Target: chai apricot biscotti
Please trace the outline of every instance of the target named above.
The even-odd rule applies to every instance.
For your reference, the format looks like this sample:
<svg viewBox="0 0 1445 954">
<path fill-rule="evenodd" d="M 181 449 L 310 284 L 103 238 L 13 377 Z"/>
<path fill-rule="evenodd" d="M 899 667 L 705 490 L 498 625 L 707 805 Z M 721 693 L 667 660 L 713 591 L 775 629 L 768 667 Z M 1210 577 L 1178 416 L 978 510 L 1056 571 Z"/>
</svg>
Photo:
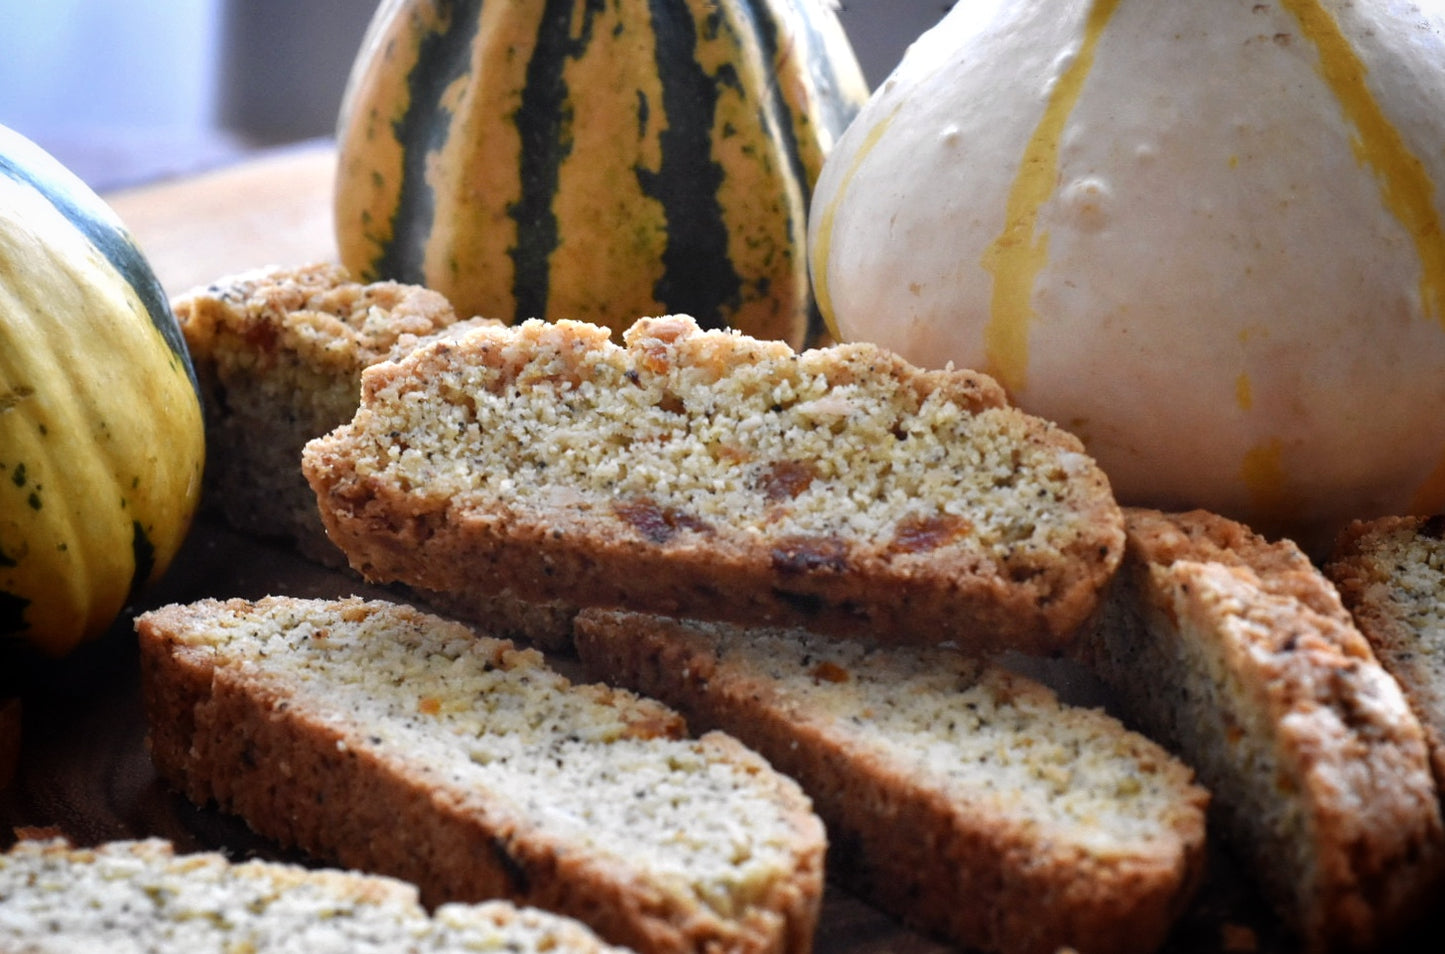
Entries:
<svg viewBox="0 0 1445 954">
<path fill-rule="evenodd" d="M 1342 532 L 1325 566 L 1325 573 L 1335 582 L 1343 601 L 1384 667 L 1396 678 L 1421 723 L 1429 742 L 1437 784 L 1445 787 L 1445 515 L 1387 517 L 1354 522 Z"/>
<path fill-rule="evenodd" d="M 206 952 L 285 954 L 393 954 L 426 951 L 435 954 L 626 954 L 605 944 L 578 922 L 501 901 L 443 905 L 431 914 L 420 905 L 414 887 L 389 878 L 263 861 L 232 862 L 215 851 L 180 855 L 163 839 L 105 843 L 93 848 L 74 847 L 60 840 L 23 839 L 0 858 L 0 950 L 9 954 L 109 954 L 145 951 L 154 954 L 202 954 Z"/>
<path fill-rule="evenodd" d="M 352 422 L 308 444 L 302 461 L 330 536 L 365 577 L 445 592 L 504 587 L 524 598 L 754 623 L 802 625 L 817 631 L 993 649 L 1057 651 L 1092 610 L 1122 551 L 1122 520 L 1106 478 L 1073 435 L 1009 405 L 996 381 L 969 370 L 924 371 L 877 347 L 857 343 L 803 351 L 729 331 L 703 331 L 685 315 L 638 320 L 615 345 L 604 328 L 571 321 L 476 329 L 365 370 L 360 408 Z"/>
<path fill-rule="evenodd" d="M 138 617 L 142 683 L 152 757 L 160 777 L 195 801 L 239 815 L 258 833 L 342 866 L 393 876 L 417 884 L 424 904 L 499 898 L 576 917 L 608 941 L 647 954 L 706 951 L 805 954 L 811 946 L 823 890 L 824 830 L 799 787 L 731 737 L 716 732 L 690 739 L 680 715 L 658 703 L 599 685 L 574 685 L 545 665 L 541 655 L 406 606 L 354 598 L 334 601 L 271 598 L 167 606 Z"/>
<path fill-rule="evenodd" d="M 345 567 L 346 556 L 327 539 L 313 493 L 300 470 L 304 444 L 353 419 L 359 402 L 361 370 L 372 364 L 407 353 L 421 343 L 488 321 L 480 318 L 459 319 L 446 297 L 420 286 L 388 281 L 359 283 L 340 265 L 319 263 L 293 267 L 268 267 L 227 276 L 177 297 L 173 305 L 201 384 L 207 431 L 206 506 L 240 532 L 289 544 L 307 558 L 330 567 Z M 521 637 L 545 649 L 561 646 L 569 636 L 572 608 L 564 603 L 533 603 L 472 587 L 462 594 L 416 594 L 449 614 L 478 622 L 494 634 Z"/>
<path fill-rule="evenodd" d="M 1229 841 L 1307 951 L 1372 950 L 1414 922 L 1445 886 L 1445 835 L 1423 731 L 1395 680 L 1384 670 L 1325 576 L 1290 541 L 1270 542 L 1237 523 L 1204 511 L 1178 514 L 1126 509 L 1128 541 L 1125 558 L 1097 625 L 1079 642 L 1085 658 L 1111 689 L 1127 720 L 1179 753 L 1212 794 L 1212 827 Z"/>
<path fill-rule="evenodd" d="M 606 610 L 583 610 L 576 619 L 575 647 L 591 675 L 672 704 L 696 727 L 728 731 L 800 783 L 829 828 L 829 873 L 910 926 L 969 949 L 1014 954 L 1051 954 L 1068 947 L 1084 954 L 1144 954 L 1159 948 L 1200 881 L 1204 863 L 1206 795 L 1181 761 L 1100 711 L 1067 706 L 1040 683 L 957 652 L 823 637 L 796 630 L 763 629 Z"/>
</svg>

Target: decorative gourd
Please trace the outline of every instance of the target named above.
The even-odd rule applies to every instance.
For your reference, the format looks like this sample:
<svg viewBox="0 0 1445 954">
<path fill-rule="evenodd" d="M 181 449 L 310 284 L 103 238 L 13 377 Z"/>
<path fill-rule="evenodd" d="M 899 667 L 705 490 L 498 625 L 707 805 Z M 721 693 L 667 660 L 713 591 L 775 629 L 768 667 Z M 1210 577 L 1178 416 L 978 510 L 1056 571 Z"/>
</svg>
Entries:
<svg viewBox="0 0 1445 954">
<path fill-rule="evenodd" d="M 1445 6 L 1364 0 L 1177 0 L 969 0 L 916 42 L 829 156 L 813 199 L 809 252 L 821 308 L 843 338 L 873 340 L 923 364 L 951 361 L 995 374 L 1020 405 L 1077 431 L 1126 502 L 1215 509 L 1264 529 L 1318 542 L 1349 516 L 1445 508 Z"/>
<path fill-rule="evenodd" d="M 108 629 L 134 592 L 163 573 L 187 532 L 199 495 L 204 452 L 202 412 L 188 353 L 162 288 L 129 233 L 99 197 L 39 147 L 0 126 L 0 645 L 15 640 L 59 657 Z"/>
<path fill-rule="evenodd" d="M 797 345 L 822 328 L 811 302 L 805 255 L 807 202 L 826 153 L 868 94 L 857 59 L 827 0 L 568 0 L 528 3 L 385 0 L 377 11 L 356 59 L 341 110 L 335 216 L 341 262 L 361 277 L 422 283 L 449 296 L 459 312 L 506 320 L 573 318 L 621 329 L 642 315 L 687 312 L 705 326 L 732 326 Z"/>
</svg>

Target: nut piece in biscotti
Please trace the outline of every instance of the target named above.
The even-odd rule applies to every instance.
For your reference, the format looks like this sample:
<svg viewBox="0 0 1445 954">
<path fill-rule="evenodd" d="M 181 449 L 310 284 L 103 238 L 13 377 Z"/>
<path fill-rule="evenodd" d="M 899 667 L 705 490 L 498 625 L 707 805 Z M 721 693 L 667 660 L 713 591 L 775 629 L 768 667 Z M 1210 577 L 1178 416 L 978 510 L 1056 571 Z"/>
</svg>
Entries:
<svg viewBox="0 0 1445 954">
<path fill-rule="evenodd" d="M 489 321 L 476 318 L 459 321 L 448 299 L 426 288 L 393 282 L 358 283 L 340 265 L 316 264 L 255 270 L 228 277 L 180 297 L 173 303 L 202 387 L 207 427 L 206 505 L 241 532 L 290 543 L 307 558 L 331 567 L 345 567 L 346 557 L 327 539 L 314 495 L 300 470 L 304 443 L 352 420 L 359 402 L 361 370 L 372 364 L 404 354 L 426 341 Z M 418 594 L 449 613 L 483 624 L 489 632 L 521 637 L 546 649 L 563 645 L 570 634 L 571 607 L 562 603 L 534 604 L 476 587 L 459 593 Z"/>
<path fill-rule="evenodd" d="M 1371 950 L 1416 918 L 1421 906 L 1439 897 L 1445 840 L 1424 734 L 1394 679 L 1382 668 L 1329 582 L 1292 542 L 1270 543 L 1239 524 L 1208 513 L 1166 514 L 1149 510 L 1126 510 L 1126 556 L 1098 625 L 1079 644 L 1112 691 L 1129 721 L 1179 752 L 1212 794 L 1212 821 L 1257 878 L 1266 894 L 1309 951 Z"/>
<path fill-rule="evenodd" d="M 1343 531 L 1325 568 L 1382 665 L 1396 678 L 1425 730 L 1430 745 L 1437 784 L 1445 788 L 1445 515 L 1387 517 L 1353 523 Z"/>
<path fill-rule="evenodd" d="M 1204 862 L 1206 793 L 1192 781 L 1192 772 L 1163 749 L 1098 710 L 1068 707 L 1040 683 L 953 651 L 927 647 L 889 647 L 786 630 L 753 628 L 605 610 L 583 610 L 576 619 L 575 646 L 591 675 L 672 704 L 696 727 L 720 729 L 734 735 L 802 785 L 829 829 L 829 873 L 908 925 L 963 947 L 1006 954 L 1052 954 L 1067 947 L 1089 954 L 1146 953 L 1159 947 L 1198 886 Z"/>
<path fill-rule="evenodd" d="M 800 625 L 819 632 L 1029 652 L 1058 651 L 1091 612 L 1122 551 L 1122 519 L 1104 475 L 1073 436 L 1009 405 L 996 381 L 971 371 L 923 371 L 870 344 L 851 344 L 796 353 L 783 343 L 752 339 L 734 331 L 703 331 L 684 315 L 635 322 L 618 347 L 605 329 L 572 321 L 477 329 L 366 370 L 360 409 L 351 423 L 308 445 L 302 463 L 332 538 L 366 577 L 446 592 L 502 585 L 527 598 L 752 623 Z"/>
<path fill-rule="evenodd" d="M 430 914 L 419 904 L 415 887 L 387 878 L 262 861 L 231 862 L 219 853 L 176 854 L 168 841 L 151 840 L 111 842 L 94 848 L 77 848 L 58 840 L 22 840 L 0 858 L 0 950 L 28 954 L 73 954 L 144 951 L 153 954 L 202 954 L 206 952 L 285 954 L 395 954 L 404 950 L 449 954 L 624 954 L 573 920 L 497 901 L 474 905 L 447 904 Z"/>
<path fill-rule="evenodd" d="M 540 654 L 401 605 L 375 601 L 271 599 L 170 605 L 137 618 L 149 743 L 158 774 L 193 800 L 239 815 L 261 834 L 348 867 L 394 876 L 418 885 L 424 903 L 502 898 L 576 917 L 609 941 L 646 954 L 688 954 L 699 951 L 805 954 L 811 946 L 823 890 L 824 831 L 802 790 L 733 738 L 716 732 L 690 739 L 677 712 L 625 691 L 571 683 L 545 665 Z"/>
</svg>

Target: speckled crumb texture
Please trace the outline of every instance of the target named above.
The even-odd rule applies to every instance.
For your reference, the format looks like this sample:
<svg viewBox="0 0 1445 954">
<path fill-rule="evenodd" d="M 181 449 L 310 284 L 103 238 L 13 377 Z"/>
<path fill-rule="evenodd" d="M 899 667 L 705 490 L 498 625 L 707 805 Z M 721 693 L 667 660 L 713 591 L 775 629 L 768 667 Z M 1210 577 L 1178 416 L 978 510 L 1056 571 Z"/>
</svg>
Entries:
<svg viewBox="0 0 1445 954">
<path fill-rule="evenodd" d="M 805 954 L 810 948 L 822 894 L 824 830 L 801 789 L 735 740 L 718 732 L 691 739 L 679 714 L 657 703 L 599 685 L 573 685 L 546 665 L 541 655 L 402 605 L 357 599 L 325 601 L 272 598 L 169 606 L 138 617 L 144 698 L 153 760 L 161 777 L 193 799 L 239 815 L 261 834 L 345 866 L 390 875 L 418 884 L 425 903 L 500 897 L 578 918 L 608 940 L 647 954 L 711 951 Z"/>
<path fill-rule="evenodd" d="M 970 371 L 921 371 L 882 349 L 862 344 L 804 351 L 726 331 L 703 331 L 684 315 L 635 322 L 618 346 L 605 329 L 572 321 L 477 329 L 365 371 L 361 407 L 351 423 L 309 444 L 302 460 L 330 534 L 366 577 L 447 592 L 501 584 L 525 597 L 739 622 L 799 625 L 821 632 L 1042 652 L 1058 651 L 1093 609 L 1122 549 L 1122 519 L 1105 477 L 1074 437 L 1009 405 L 995 381 Z"/>
<path fill-rule="evenodd" d="M 398 881 L 336 870 L 317 870 L 260 861 L 232 863 L 219 853 L 176 854 L 168 842 L 150 839 L 78 848 L 61 841 L 22 840 L 0 858 L 0 950 L 13 954 L 122 954 L 146 951 L 155 954 L 396 954 L 400 952 L 527 954 L 622 954 L 575 921 L 501 902 L 447 905 L 430 915 L 418 902 L 415 888 Z"/>
<path fill-rule="evenodd" d="M 332 568 L 346 566 L 346 556 L 327 538 L 314 495 L 300 469 L 304 443 L 352 420 L 359 402 L 361 370 L 372 364 L 404 354 L 426 342 L 490 322 L 481 318 L 459 319 L 446 297 L 420 286 L 387 281 L 362 283 L 340 265 L 320 263 L 294 267 L 269 267 L 228 276 L 176 298 L 174 307 L 201 383 L 207 426 L 206 506 L 239 531 L 289 544 L 310 559 Z M 489 631 L 523 638 L 546 649 L 563 645 L 570 631 L 571 608 L 565 604 L 537 605 L 473 588 L 461 594 L 419 594 L 447 611 L 487 625 Z"/>
<path fill-rule="evenodd" d="M 1126 510 L 1127 554 L 1099 624 L 1081 644 L 1126 714 L 1144 731 L 1177 750 L 1213 795 L 1211 824 L 1227 839 L 1308 951 L 1372 950 L 1411 926 L 1425 906 L 1441 897 L 1445 838 L 1423 731 L 1396 682 L 1380 664 L 1330 583 L 1292 542 L 1269 542 L 1236 523 L 1211 514 Z"/>
<path fill-rule="evenodd" d="M 829 827 L 831 871 L 858 893 L 921 931 L 966 948 L 1013 954 L 1052 954 L 1063 947 L 1098 954 L 1155 951 L 1192 897 L 1203 868 L 1207 796 L 1181 761 L 1100 711 L 1064 706 L 1049 689 L 1029 679 L 954 652 L 814 636 L 798 630 L 757 629 L 612 611 L 585 610 L 577 617 L 575 645 L 590 674 L 676 705 L 694 725 L 727 730 L 800 782 Z"/>
<path fill-rule="evenodd" d="M 1380 518 L 1351 524 L 1341 535 L 1325 568 L 1379 659 L 1400 684 L 1428 737 L 1437 784 L 1445 787 L 1445 515 Z"/>
</svg>

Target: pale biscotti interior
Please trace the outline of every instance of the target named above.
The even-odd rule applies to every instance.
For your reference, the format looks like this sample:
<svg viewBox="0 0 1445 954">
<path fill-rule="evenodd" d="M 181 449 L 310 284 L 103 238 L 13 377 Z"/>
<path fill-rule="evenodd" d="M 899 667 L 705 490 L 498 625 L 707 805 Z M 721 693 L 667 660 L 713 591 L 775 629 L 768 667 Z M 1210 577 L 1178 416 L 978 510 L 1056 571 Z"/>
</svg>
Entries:
<svg viewBox="0 0 1445 954">
<path fill-rule="evenodd" d="M 615 346 L 604 329 L 573 322 L 478 329 L 365 372 L 361 408 L 351 423 L 307 446 L 304 463 L 331 535 L 365 575 L 448 592 L 497 576 L 532 597 L 565 595 L 579 603 L 873 632 L 876 636 L 1056 649 L 1091 610 L 1122 546 L 1121 520 L 1106 479 L 1073 436 L 1009 406 L 995 381 L 969 371 L 922 371 L 871 345 L 847 345 L 796 353 L 783 344 L 699 329 L 689 317 L 640 319 Z"/>
<path fill-rule="evenodd" d="M 350 421 L 358 408 L 361 372 L 369 365 L 407 353 L 423 342 L 491 322 L 480 318 L 460 320 L 445 296 L 420 286 L 387 281 L 359 283 L 340 265 L 322 264 L 259 269 L 227 277 L 179 297 L 173 304 L 202 385 L 208 436 L 206 505 L 241 532 L 286 542 L 313 561 L 335 568 L 346 566 L 346 556 L 327 538 L 314 495 L 300 469 L 304 443 Z M 524 639 L 543 648 L 565 646 L 574 609 L 564 601 L 537 603 L 518 600 L 505 593 L 472 588 L 462 592 L 417 594 L 451 615 L 478 622 L 494 634 Z"/>
<path fill-rule="evenodd" d="M 1095 952 L 1151 951 L 1160 946 L 1203 874 L 1206 795 L 1181 761 L 1101 711 L 1064 706 L 1049 689 L 1025 677 L 956 653 L 819 637 L 799 630 L 757 629 L 620 612 L 585 610 L 577 616 L 575 645 L 590 674 L 676 705 L 693 724 L 728 731 L 801 782 L 830 829 L 830 867 L 848 885 L 914 927 L 964 947 L 1015 954 L 1049 954 L 1066 947 Z"/>
<path fill-rule="evenodd" d="M 38 954 L 95 954 L 130 951 L 295 954 L 394 954 L 401 951 L 426 951 L 438 954 L 623 954 L 574 921 L 501 902 L 444 906 L 431 915 L 419 904 L 414 887 L 387 878 L 259 861 L 233 863 L 218 853 L 176 854 L 168 841 L 151 839 L 108 843 L 96 848 L 77 848 L 56 840 L 22 840 L 0 858 L 0 950 Z"/>
<path fill-rule="evenodd" d="M 1356 522 L 1343 531 L 1325 568 L 1380 661 L 1400 684 L 1428 737 L 1437 782 L 1445 791 L 1445 516 L 1384 518 Z"/>
<path fill-rule="evenodd" d="M 806 951 L 822 895 L 823 830 L 802 791 L 732 739 L 716 734 L 688 739 L 681 717 L 659 704 L 600 686 L 575 686 L 545 665 L 541 655 L 400 605 L 361 601 L 271 599 L 167 606 L 138 618 L 153 756 L 161 775 L 192 797 L 238 813 L 263 834 L 357 867 L 413 880 L 429 902 L 498 895 L 576 916 L 608 939 L 650 954 L 698 949 L 714 944 L 736 951 Z"/>
<path fill-rule="evenodd" d="M 1130 544 L 1101 625 L 1083 643 L 1123 710 L 1146 732 L 1179 751 L 1211 792 L 1217 828 L 1243 855 L 1271 901 L 1308 950 L 1369 950 L 1418 915 L 1421 905 L 1439 891 L 1445 838 L 1421 729 L 1395 683 L 1379 664 L 1328 582 L 1292 543 L 1269 543 L 1236 523 L 1205 513 L 1174 514 L 1134 509 L 1126 512 Z"/>
</svg>

